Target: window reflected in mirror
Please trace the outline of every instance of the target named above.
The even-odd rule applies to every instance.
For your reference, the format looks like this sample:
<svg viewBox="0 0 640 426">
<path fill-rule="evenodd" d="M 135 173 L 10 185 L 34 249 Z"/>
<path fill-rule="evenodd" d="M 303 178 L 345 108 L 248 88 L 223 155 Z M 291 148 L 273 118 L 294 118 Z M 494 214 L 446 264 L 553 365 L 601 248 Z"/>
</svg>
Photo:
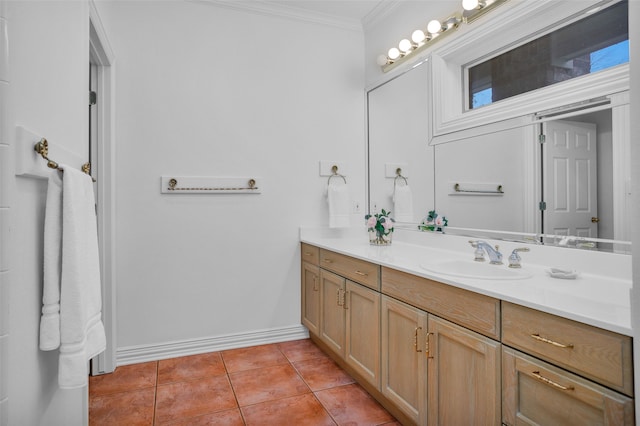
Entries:
<svg viewBox="0 0 640 426">
<path fill-rule="evenodd" d="M 498 101 L 574 78 L 603 70 L 629 61 L 628 22 L 628 2 L 624 0 L 609 7 L 587 15 L 587 17 L 476 65 L 468 68 L 468 109 L 475 109 Z"/>
</svg>

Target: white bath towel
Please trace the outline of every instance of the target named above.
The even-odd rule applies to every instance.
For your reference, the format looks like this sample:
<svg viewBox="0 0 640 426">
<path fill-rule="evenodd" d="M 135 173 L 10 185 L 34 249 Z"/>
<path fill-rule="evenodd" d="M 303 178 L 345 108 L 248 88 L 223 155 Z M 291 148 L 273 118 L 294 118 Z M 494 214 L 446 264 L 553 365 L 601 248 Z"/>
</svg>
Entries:
<svg viewBox="0 0 640 426">
<path fill-rule="evenodd" d="M 413 209 L 413 200 L 411 188 L 407 185 L 395 186 L 393 197 L 394 207 L 392 217 L 398 222 L 414 222 Z"/>
<path fill-rule="evenodd" d="M 45 244 L 45 265 L 49 265 L 45 273 L 43 293 L 43 313 L 41 321 L 41 350 L 55 350 L 55 314 L 56 298 L 59 302 L 59 348 L 60 352 L 58 378 L 60 389 L 72 389 L 86 386 L 88 382 L 88 361 L 105 350 L 106 346 L 105 332 L 101 317 L 101 288 L 94 192 L 91 177 L 72 167 L 61 166 L 64 170 L 61 195 L 62 203 L 58 202 L 59 177 L 55 171 L 49 181 L 53 187 L 47 194 L 46 224 L 45 236 L 49 239 Z M 61 224 L 61 244 L 56 242 L 55 237 L 60 234 L 55 228 Z M 56 270 L 54 265 L 55 261 L 60 267 Z"/>
<path fill-rule="evenodd" d="M 329 228 L 341 228 L 350 227 L 350 210 L 349 187 L 345 184 L 333 184 L 328 186 L 327 193 L 329 208 Z"/>
</svg>

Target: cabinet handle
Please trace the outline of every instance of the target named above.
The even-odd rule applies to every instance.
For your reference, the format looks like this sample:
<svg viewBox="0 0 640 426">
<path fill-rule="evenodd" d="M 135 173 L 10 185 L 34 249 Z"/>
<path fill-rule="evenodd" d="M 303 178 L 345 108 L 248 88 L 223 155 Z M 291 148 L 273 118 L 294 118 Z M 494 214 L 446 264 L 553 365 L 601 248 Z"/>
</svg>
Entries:
<svg viewBox="0 0 640 426">
<path fill-rule="evenodd" d="M 313 282 L 314 284 L 313 289 L 314 291 L 318 291 L 319 290 L 317 284 L 317 280 L 314 276 Z"/>
<path fill-rule="evenodd" d="M 343 306 L 341 302 L 341 289 L 338 289 L 337 292 L 337 305 L 339 306 Z"/>
<path fill-rule="evenodd" d="M 429 331 L 426 335 L 425 354 L 428 359 L 433 359 L 434 357 L 430 355 L 430 336 L 434 334 L 430 332 Z"/>
<path fill-rule="evenodd" d="M 416 327 L 414 333 L 414 344 L 415 352 L 422 352 L 422 349 L 418 349 L 418 330 L 422 330 L 422 327 Z"/>
<path fill-rule="evenodd" d="M 542 337 L 537 333 L 529 335 L 533 338 L 539 341 L 550 344 L 557 347 L 564 348 L 572 349 L 574 346 L 573 344 L 564 344 L 556 342 L 546 338 Z"/>
<path fill-rule="evenodd" d="M 328 263 L 329 264 L 334 262 L 330 259 L 324 259 L 324 261 L 323 259 L 324 263 Z"/>
<path fill-rule="evenodd" d="M 343 306 L 345 310 L 349 309 L 348 306 L 347 300 L 347 296 L 349 292 L 343 290 Z"/>
<path fill-rule="evenodd" d="M 564 386 L 557 383 L 547 378 L 542 376 L 539 371 L 533 371 L 531 374 L 537 379 L 549 385 L 561 390 L 568 391 L 573 391 L 575 387 L 571 386 Z"/>
<path fill-rule="evenodd" d="M 366 276 L 364 277 L 368 276 L 368 274 L 360 271 L 358 269 L 357 271 L 356 269 L 355 274 L 362 276 Z"/>
<path fill-rule="evenodd" d="M 305 252 L 305 256 L 312 256 L 312 253 L 308 252 Z"/>
</svg>

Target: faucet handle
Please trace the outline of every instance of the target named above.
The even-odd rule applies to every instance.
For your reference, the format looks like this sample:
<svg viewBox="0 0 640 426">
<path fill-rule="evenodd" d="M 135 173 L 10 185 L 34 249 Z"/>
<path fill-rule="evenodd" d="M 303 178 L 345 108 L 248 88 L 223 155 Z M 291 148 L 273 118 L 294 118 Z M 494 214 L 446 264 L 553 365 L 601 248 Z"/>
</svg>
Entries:
<svg viewBox="0 0 640 426">
<path fill-rule="evenodd" d="M 483 262 L 485 261 L 484 255 L 484 251 L 479 243 L 479 241 L 469 240 L 470 245 L 474 248 L 475 248 L 474 255 L 474 261 Z"/>
<path fill-rule="evenodd" d="M 514 249 L 509 257 L 509 267 L 512 268 L 521 268 L 521 258 L 518 253 L 521 252 L 529 252 L 530 250 L 529 248 L 525 247 L 521 248 L 518 248 Z"/>
</svg>

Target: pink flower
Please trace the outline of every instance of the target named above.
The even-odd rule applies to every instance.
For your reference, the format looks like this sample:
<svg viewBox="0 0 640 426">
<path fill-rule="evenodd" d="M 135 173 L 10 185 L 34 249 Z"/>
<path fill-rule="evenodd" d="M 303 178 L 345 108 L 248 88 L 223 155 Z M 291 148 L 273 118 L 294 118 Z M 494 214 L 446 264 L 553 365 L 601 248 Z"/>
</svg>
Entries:
<svg viewBox="0 0 640 426">
<path fill-rule="evenodd" d="M 387 218 L 382 224 L 385 230 L 388 230 L 394 227 L 394 225 L 393 221 L 389 218 Z"/>
<path fill-rule="evenodd" d="M 441 216 L 439 216 L 435 218 L 434 224 L 438 227 L 442 227 L 444 224 L 444 222 Z"/>
<path fill-rule="evenodd" d="M 366 223 L 366 224 L 368 228 L 373 228 L 376 226 L 377 220 L 374 216 L 370 216 Z"/>
</svg>

